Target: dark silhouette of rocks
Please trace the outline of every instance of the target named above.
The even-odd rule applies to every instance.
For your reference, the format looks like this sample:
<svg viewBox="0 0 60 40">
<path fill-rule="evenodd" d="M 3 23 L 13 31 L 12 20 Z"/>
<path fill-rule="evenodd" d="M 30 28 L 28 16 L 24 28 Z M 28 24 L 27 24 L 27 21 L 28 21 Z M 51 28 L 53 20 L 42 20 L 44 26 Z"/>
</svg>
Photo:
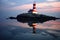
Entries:
<svg viewBox="0 0 60 40">
<path fill-rule="evenodd" d="M 18 17 L 10 17 L 7 19 L 15 19 L 19 22 L 26 23 L 32 22 L 33 23 L 43 23 L 47 21 L 53 20 L 60 19 L 60 18 L 58 18 L 54 17 L 41 14 L 35 14 L 29 13 L 26 13 L 22 14 L 16 16 Z"/>
</svg>

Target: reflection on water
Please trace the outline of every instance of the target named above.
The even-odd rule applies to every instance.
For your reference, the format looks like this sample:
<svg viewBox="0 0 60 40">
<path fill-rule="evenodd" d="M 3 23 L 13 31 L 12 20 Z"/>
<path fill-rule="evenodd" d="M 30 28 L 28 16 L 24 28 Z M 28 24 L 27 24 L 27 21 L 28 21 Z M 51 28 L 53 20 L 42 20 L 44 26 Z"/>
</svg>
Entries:
<svg viewBox="0 0 60 40">
<path fill-rule="evenodd" d="M 60 40 L 60 33 L 59 35 L 60 31 L 60 30 L 56 30 L 44 29 L 39 29 L 35 30 L 38 32 L 35 34 L 32 33 L 32 29 L 30 28 L 26 28 L 15 26 L 0 26 L 0 40 Z M 53 36 L 53 34 L 54 34 L 54 35 Z M 56 36 L 56 37 L 55 38 L 55 36 Z"/>
<path fill-rule="evenodd" d="M 29 28 L 27 24 L 24 24 L 24 23 L 19 23 L 19 22 L 17 22 L 16 20 L 6 20 L 5 18 L 3 21 L 1 20 L 1 22 L 0 22 L 0 40 L 60 40 L 60 30 L 55 30 L 53 29 L 53 30 L 52 29 L 44 29 L 46 27 L 47 28 L 47 23 L 39 24 L 39 27 L 38 28 L 41 28 L 36 30 L 36 34 L 32 34 L 32 28 L 29 27 Z M 52 22 L 50 22 L 48 24 L 50 24 L 51 25 L 50 23 Z M 50 28 L 51 27 L 52 28 L 51 26 L 49 27 L 48 28 Z M 55 24 L 52 24 L 52 25 L 55 25 Z M 54 23 L 56 23 L 55 21 Z M 59 26 L 56 26 L 59 27 Z M 42 26 L 42 25 L 44 25 Z M 58 23 L 58 22 L 57 23 Z M 57 25 L 58 25 L 58 24 Z M 12 25 L 12 26 L 11 25 Z M 14 25 L 14 26 L 13 26 Z M 53 28 L 54 28 L 54 27 Z M 42 29 L 41 29 L 42 28 Z"/>
</svg>

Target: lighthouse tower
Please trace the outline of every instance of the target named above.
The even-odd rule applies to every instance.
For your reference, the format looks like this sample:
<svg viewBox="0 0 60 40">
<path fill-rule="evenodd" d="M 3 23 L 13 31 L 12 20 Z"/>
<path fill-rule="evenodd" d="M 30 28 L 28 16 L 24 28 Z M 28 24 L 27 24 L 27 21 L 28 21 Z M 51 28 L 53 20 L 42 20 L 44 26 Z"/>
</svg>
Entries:
<svg viewBox="0 0 60 40">
<path fill-rule="evenodd" d="M 31 9 L 27 12 L 30 13 L 37 14 L 36 5 L 35 1 L 33 4 L 33 9 Z"/>
<path fill-rule="evenodd" d="M 37 14 L 36 5 L 35 1 L 33 4 L 33 6 L 32 13 Z"/>
</svg>

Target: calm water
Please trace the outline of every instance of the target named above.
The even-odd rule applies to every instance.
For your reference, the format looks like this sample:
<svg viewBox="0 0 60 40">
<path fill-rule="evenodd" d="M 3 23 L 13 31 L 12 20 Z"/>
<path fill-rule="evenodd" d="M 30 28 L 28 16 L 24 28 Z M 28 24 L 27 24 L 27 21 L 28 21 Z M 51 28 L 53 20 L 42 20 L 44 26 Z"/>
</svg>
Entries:
<svg viewBox="0 0 60 40">
<path fill-rule="evenodd" d="M 60 40 L 60 33 L 59 35 L 60 31 L 60 30 L 54 30 L 42 29 L 37 29 L 36 32 L 37 30 L 36 34 L 33 34 L 32 32 L 32 28 L 25 28 L 17 26 L 11 26 L 7 25 L 9 26 L 0 26 L 0 40 Z"/>
</svg>

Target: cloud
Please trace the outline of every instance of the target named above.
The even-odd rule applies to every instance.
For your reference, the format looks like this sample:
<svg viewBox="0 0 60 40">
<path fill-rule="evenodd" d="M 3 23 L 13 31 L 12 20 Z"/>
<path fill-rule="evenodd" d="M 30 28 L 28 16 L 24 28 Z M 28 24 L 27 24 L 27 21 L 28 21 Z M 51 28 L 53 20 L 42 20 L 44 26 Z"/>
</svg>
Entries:
<svg viewBox="0 0 60 40">
<path fill-rule="evenodd" d="M 42 11 L 43 9 L 43 12 L 47 12 L 48 10 L 48 12 L 53 11 L 51 12 L 55 11 L 53 12 L 58 11 L 60 10 L 60 2 L 52 2 L 48 3 L 46 2 L 44 3 L 37 3 L 37 7 L 38 11 Z M 23 5 L 10 8 L 12 10 L 23 10 L 32 9 L 32 6 L 34 5 L 30 4 L 25 4 Z"/>
<path fill-rule="evenodd" d="M 11 1 L 7 0 L 1 0 L 1 5 L 7 6 L 16 5 L 16 2 Z"/>
<path fill-rule="evenodd" d="M 32 8 L 32 4 L 29 4 L 25 5 L 17 6 L 10 9 L 14 10 L 24 10 Z"/>
<path fill-rule="evenodd" d="M 16 5 L 16 3 L 15 2 L 11 2 L 8 4 L 12 5 Z"/>
<path fill-rule="evenodd" d="M 56 0 L 45 0 L 48 1 L 58 1 Z"/>
<path fill-rule="evenodd" d="M 10 0 L 0 0 L 3 2 L 8 2 Z"/>
</svg>

